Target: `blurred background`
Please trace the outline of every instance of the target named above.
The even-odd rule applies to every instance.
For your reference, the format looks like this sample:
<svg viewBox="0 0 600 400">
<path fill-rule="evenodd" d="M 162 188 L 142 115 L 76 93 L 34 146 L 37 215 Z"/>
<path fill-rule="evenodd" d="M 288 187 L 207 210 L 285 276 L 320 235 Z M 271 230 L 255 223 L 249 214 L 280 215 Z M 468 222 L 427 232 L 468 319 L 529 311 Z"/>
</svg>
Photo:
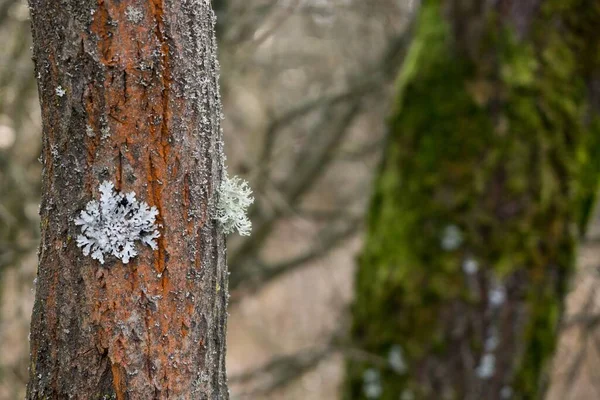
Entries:
<svg viewBox="0 0 600 400">
<path fill-rule="evenodd" d="M 233 399 L 337 399 L 344 374 L 344 333 L 349 329 L 355 267 L 364 232 L 364 217 L 370 197 L 372 179 L 378 167 L 385 141 L 386 123 L 393 103 L 395 78 L 405 53 L 411 23 L 419 4 L 414 0 L 212 0 L 218 19 L 218 36 L 225 119 L 224 123 L 230 172 L 248 178 L 256 194 L 256 206 L 252 211 L 253 235 L 229 239 L 230 286 L 232 298 L 228 331 L 228 371 Z M 0 211 L 0 399 L 23 399 L 27 377 L 29 320 L 34 297 L 39 221 L 41 123 L 30 49 L 31 43 L 27 4 L 20 0 L 0 0 Z M 594 215 L 590 229 L 579 250 L 577 275 L 573 283 L 551 379 L 550 399 L 600 399 L 600 333 L 598 329 L 600 274 L 600 219 Z"/>
</svg>

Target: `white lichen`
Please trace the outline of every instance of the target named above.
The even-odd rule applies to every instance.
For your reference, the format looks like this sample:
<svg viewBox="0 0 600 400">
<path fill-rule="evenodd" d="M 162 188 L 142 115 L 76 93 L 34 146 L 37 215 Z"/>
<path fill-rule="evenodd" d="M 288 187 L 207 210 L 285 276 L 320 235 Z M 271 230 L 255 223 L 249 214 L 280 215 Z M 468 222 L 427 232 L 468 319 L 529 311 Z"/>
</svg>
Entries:
<svg viewBox="0 0 600 400">
<path fill-rule="evenodd" d="M 496 333 L 494 329 L 491 334 L 486 338 L 484 347 L 487 352 L 491 352 L 496 350 L 499 344 L 499 338 L 497 333 Z"/>
<path fill-rule="evenodd" d="M 57 88 L 56 86 L 55 92 L 58 97 L 62 97 L 66 94 L 66 90 L 61 87 L 63 86 L 58 86 Z"/>
<path fill-rule="evenodd" d="M 94 137 L 95 135 L 94 129 L 89 125 L 86 125 L 86 135 L 89 137 Z"/>
<path fill-rule="evenodd" d="M 400 374 L 404 374 L 407 370 L 407 365 L 405 360 L 403 351 L 401 346 L 397 345 L 393 345 L 388 354 L 388 362 L 390 366 L 396 373 Z"/>
<path fill-rule="evenodd" d="M 251 231 L 252 225 L 247 215 L 248 208 L 254 201 L 251 189 L 246 181 L 236 176 L 230 179 L 225 171 L 218 193 L 218 200 L 215 219 L 220 223 L 222 230 L 226 235 L 237 230 L 240 235 L 245 236 L 249 236 Z"/>
<path fill-rule="evenodd" d="M 130 5 L 131 6 L 128 6 L 125 12 L 126 17 L 129 21 L 137 24 L 141 22 L 143 18 L 143 13 L 140 9 Z"/>
<path fill-rule="evenodd" d="M 468 275 L 472 275 L 478 272 L 479 268 L 478 262 L 474 259 L 470 257 L 469 257 L 464 260 L 462 267 L 464 272 Z"/>
<path fill-rule="evenodd" d="M 442 248 L 447 251 L 451 251 L 455 250 L 459 248 L 463 242 L 463 236 L 461 230 L 455 225 L 450 225 L 445 227 L 442 235 L 441 244 Z"/>
<path fill-rule="evenodd" d="M 157 246 L 155 239 L 160 236 L 155 223 L 155 219 L 158 214 L 156 207 L 150 207 L 147 203 L 138 201 L 134 192 L 123 194 L 114 190 L 114 185 L 110 182 L 106 181 L 99 186 L 100 195 L 100 201 L 93 200 L 87 203 L 85 210 L 81 211 L 80 217 L 75 219 L 75 224 L 81 227 L 81 234 L 77 238 L 77 245 L 82 248 L 84 255 L 88 255 L 104 264 L 105 256 L 112 255 L 121 260 L 125 264 L 138 254 L 135 248 L 135 241 L 138 240 L 156 250 Z"/>
<path fill-rule="evenodd" d="M 490 290 L 488 294 L 488 299 L 491 306 L 495 308 L 500 307 L 506 300 L 506 291 L 504 287 L 500 285 L 497 285 L 490 289 Z"/>
<path fill-rule="evenodd" d="M 490 353 L 485 353 L 482 358 L 476 370 L 477 376 L 482 379 L 487 379 L 491 378 L 494 374 L 495 370 L 495 356 Z"/>
<path fill-rule="evenodd" d="M 381 381 L 381 377 L 379 371 L 373 368 L 369 368 L 363 372 L 363 391 L 366 398 L 372 399 L 376 399 L 380 397 L 383 393 L 383 389 Z"/>
<path fill-rule="evenodd" d="M 101 133 L 101 139 L 108 139 L 106 138 L 110 137 L 110 129 L 108 125 L 106 125 L 102 127 L 100 131 Z"/>
</svg>

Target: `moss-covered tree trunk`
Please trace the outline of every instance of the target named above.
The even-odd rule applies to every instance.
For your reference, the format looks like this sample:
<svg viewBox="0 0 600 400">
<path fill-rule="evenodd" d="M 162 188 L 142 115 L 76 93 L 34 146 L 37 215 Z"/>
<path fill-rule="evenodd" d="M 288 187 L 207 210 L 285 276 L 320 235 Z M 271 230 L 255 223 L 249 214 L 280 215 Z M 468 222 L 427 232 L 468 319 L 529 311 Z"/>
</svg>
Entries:
<svg viewBox="0 0 600 400">
<path fill-rule="evenodd" d="M 375 186 L 364 249 L 359 261 L 351 338 L 358 350 L 349 357 L 344 391 L 347 399 L 454 399 L 458 400 L 533 399 L 542 397 L 565 295 L 574 265 L 578 228 L 585 224 L 584 209 L 595 191 L 596 175 L 591 158 L 598 131 L 590 87 L 594 86 L 599 58 L 600 2 L 581 0 L 473 1 L 423 0 L 410 52 L 399 78 L 396 110 L 390 122 L 389 142 Z"/>
<path fill-rule="evenodd" d="M 228 399 L 225 370 L 225 333 L 227 290 L 224 237 L 211 216 L 223 169 L 222 135 L 220 129 L 221 109 L 214 29 L 215 21 L 209 0 L 30 0 L 36 71 L 43 119 L 43 184 L 41 210 L 42 225 L 36 298 L 32 317 L 30 379 L 26 399 L 54 400 L 63 399 Z M 99 245 L 111 244 L 112 254 L 93 253 L 95 260 L 76 245 L 82 243 L 77 218 L 89 202 L 99 198 L 98 187 L 104 181 L 123 192 L 135 192 L 138 199 L 156 208 L 159 237 L 151 248 L 135 242 L 137 257 L 115 257 L 114 251 L 132 248 L 121 239 L 133 231 L 135 239 L 147 235 L 131 213 L 103 212 L 92 221 L 101 233 L 87 239 Z M 119 201 L 117 211 L 132 206 L 131 196 Z M 136 218 L 148 218 L 148 210 Z"/>
</svg>

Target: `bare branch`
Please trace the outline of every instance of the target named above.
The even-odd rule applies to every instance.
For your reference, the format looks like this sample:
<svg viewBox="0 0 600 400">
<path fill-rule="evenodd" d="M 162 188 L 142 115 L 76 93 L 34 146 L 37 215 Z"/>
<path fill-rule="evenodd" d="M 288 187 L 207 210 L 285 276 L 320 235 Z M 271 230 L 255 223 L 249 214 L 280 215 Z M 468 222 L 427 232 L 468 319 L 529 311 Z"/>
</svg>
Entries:
<svg viewBox="0 0 600 400">
<path fill-rule="evenodd" d="M 231 279 L 230 286 L 232 293 L 231 303 L 233 304 L 249 292 L 254 292 L 268 282 L 305 264 L 316 260 L 324 256 L 330 251 L 338 247 L 357 233 L 362 223 L 362 218 L 358 218 L 350 221 L 341 228 L 336 228 L 328 227 L 319 232 L 309 249 L 304 253 L 286 260 L 276 263 L 270 265 L 259 262 L 248 264 L 252 266 L 242 270 Z M 242 289 L 241 294 L 234 291 Z M 246 285 L 241 289 L 242 284 Z"/>
<path fill-rule="evenodd" d="M 265 395 L 278 388 L 283 387 L 315 367 L 328 356 L 334 352 L 335 348 L 329 344 L 311 349 L 303 350 L 293 354 L 279 357 L 256 369 L 242 373 L 229 379 L 230 383 L 236 384 L 237 383 L 245 384 L 246 383 L 255 382 L 252 389 L 241 393 L 241 396 L 252 398 L 258 398 L 257 396 Z"/>
</svg>

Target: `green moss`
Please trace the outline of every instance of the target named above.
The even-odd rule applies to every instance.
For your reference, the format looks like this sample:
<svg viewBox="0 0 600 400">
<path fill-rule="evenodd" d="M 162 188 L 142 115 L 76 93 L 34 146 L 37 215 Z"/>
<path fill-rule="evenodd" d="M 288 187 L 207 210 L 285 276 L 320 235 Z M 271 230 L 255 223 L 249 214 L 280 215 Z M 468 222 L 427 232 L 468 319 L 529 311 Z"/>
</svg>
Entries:
<svg viewBox="0 0 600 400">
<path fill-rule="evenodd" d="M 390 137 L 371 203 L 366 239 L 357 274 L 351 338 L 360 349 L 385 360 L 393 346 L 402 346 L 409 369 L 404 375 L 378 364 L 383 390 L 379 399 L 398 399 L 407 389 L 418 398 L 463 399 L 466 377 L 473 377 L 473 368 L 462 364 L 457 347 L 477 361 L 481 356 L 486 334 L 480 327 L 515 323 L 516 331 L 501 337 L 501 346 L 512 367 L 490 391 L 510 384 L 517 399 L 534 399 L 543 391 L 545 374 L 554 346 L 569 275 L 573 271 L 576 237 L 573 226 L 583 227 L 590 214 L 598 182 L 598 123 L 587 123 L 589 112 L 584 78 L 588 68 L 580 63 L 580 52 L 595 47 L 577 42 L 583 32 L 566 27 L 562 30 L 549 29 L 557 20 L 578 21 L 570 14 L 580 9 L 582 1 L 572 1 L 572 9 L 563 2 L 549 1 L 534 26 L 528 42 L 518 40 L 509 27 L 492 23 L 478 61 L 459 55 L 452 39 L 451 28 L 441 13 L 439 1 L 424 2 L 414 40 L 397 82 L 398 94 L 395 113 L 390 120 Z M 345 396 L 349 399 L 364 399 L 364 372 L 375 365 L 370 361 L 350 359 Z M 496 279 L 510 288 L 505 313 L 490 322 L 485 293 Z M 443 237 L 449 226 L 461 233 L 460 245 L 444 249 Z M 481 272 L 470 278 L 461 270 L 467 256 L 478 260 Z M 434 377 L 434 371 L 445 371 L 446 379 Z M 490 69 L 490 54 L 497 65 Z M 527 316 L 516 322 L 517 312 Z M 480 290 L 472 290 L 475 278 Z M 518 339 L 520 346 L 508 345 Z"/>
</svg>

